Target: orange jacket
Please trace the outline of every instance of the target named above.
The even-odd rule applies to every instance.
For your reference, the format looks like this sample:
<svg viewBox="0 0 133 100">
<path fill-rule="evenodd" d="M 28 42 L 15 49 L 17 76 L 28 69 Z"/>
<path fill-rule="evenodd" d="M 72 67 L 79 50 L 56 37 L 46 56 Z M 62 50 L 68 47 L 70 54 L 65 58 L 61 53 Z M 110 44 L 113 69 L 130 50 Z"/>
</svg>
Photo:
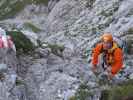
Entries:
<svg viewBox="0 0 133 100">
<path fill-rule="evenodd" d="M 115 63 L 111 64 L 111 71 L 114 76 L 122 67 L 123 63 L 123 54 L 121 49 L 120 48 L 116 48 L 113 55 L 114 57 L 113 58 L 114 62 Z M 101 52 L 102 46 L 102 44 L 100 43 L 98 44 L 97 44 L 95 48 L 93 50 L 92 59 L 92 63 L 93 65 L 97 65 L 98 61 L 98 58 Z"/>
</svg>

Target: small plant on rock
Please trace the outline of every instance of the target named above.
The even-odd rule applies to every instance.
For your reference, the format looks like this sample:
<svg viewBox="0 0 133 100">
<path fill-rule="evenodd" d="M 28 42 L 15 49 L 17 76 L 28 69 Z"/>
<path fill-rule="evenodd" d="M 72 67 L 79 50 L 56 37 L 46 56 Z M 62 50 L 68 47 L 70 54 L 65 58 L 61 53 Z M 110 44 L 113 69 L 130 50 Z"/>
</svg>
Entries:
<svg viewBox="0 0 133 100">
<path fill-rule="evenodd" d="M 17 53 L 21 53 L 19 52 L 24 53 L 28 53 L 34 50 L 35 48 L 35 47 L 31 41 L 21 32 L 17 31 L 7 31 L 8 36 L 9 34 L 13 39 L 13 43 L 14 41 L 17 51 Z"/>
<path fill-rule="evenodd" d="M 89 100 L 87 98 L 93 95 L 92 94 L 89 90 L 90 90 L 89 86 L 85 84 L 81 84 L 78 89 L 74 97 L 73 95 L 69 100 Z"/>
</svg>

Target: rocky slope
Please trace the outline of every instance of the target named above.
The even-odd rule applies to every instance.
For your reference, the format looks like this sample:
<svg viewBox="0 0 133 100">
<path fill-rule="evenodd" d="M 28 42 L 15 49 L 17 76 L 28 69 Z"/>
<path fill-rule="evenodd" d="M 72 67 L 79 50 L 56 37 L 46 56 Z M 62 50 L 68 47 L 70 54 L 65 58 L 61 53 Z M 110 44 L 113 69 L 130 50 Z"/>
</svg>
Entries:
<svg viewBox="0 0 133 100">
<path fill-rule="evenodd" d="M 18 66 L 12 65 L 14 67 L 18 69 L 12 69 L 14 74 L 13 75 L 16 75 L 9 89 L 8 90 L 8 85 L 5 85 L 5 87 L 0 86 L 4 92 L 0 92 L 1 98 L 0 100 L 69 100 L 69 98 L 75 94 L 81 84 L 87 84 L 89 88 L 88 92 L 94 95 L 87 95 L 86 100 L 98 100 L 101 96 L 101 92 L 103 88 L 109 88 L 109 86 L 100 88 L 100 85 L 97 79 L 90 69 L 91 67 L 90 58 L 91 60 L 91 50 L 94 43 L 99 40 L 99 36 L 104 32 L 110 32 L 115 35 L 130 42 L 128 49 L 130 51 L 130 57 L 127 53 L 126 58 L 124 65 L 124 74 L 117 74 L 115 81 L 119 83 L 124 80 L 133 79 L 133 69 L 132 67 L 133 63 L 132 48 L 132 44 L 131 46 L 133 40 L 128 38 L 132 36 L 133 20 L 133 6 L 132 8 L 133 0 L 50 0 L 48 5 L 44 5 L 33 2 L 42 2 L 38 0 L 35 0 L 29 3 L 25 2 L 25 0 L 21 0 L 24 4 L 24 8 L 12 15 L 10 15 L 14 17 L 5 17 L 7 18 L 0 21 L 0 25 L 4 28 L 8 30 L 19 30 L 23 32 L 28 37 L 29 37 L 36 46 L 38 45 L 36 41 L 39 39 L 41 43 L 40 47 L 36 48 L 34 52 L 30 55 L 21 55 L 18 57 L 18 61 L 14 60 L 16 65 L 18 62 Z M 4 5 L 4 0 L 0 2 L 2 8 Z M 12 77 L 12 70 L 11 73 L 11 75 L 9 70 L 7 75 Z M 0 84 L 9 84 L 6 80 Z M 86 50 L 90 51 L 86 58 Z M 16 57 L 15 55 L 10 54 L 11 56 Z M 13 0 L 17 3 L 18 1 Z M 8 58 L 11 63 L 10 59 Z M 18 77 L 18 79 L 15 78 Z"/>
</svg>

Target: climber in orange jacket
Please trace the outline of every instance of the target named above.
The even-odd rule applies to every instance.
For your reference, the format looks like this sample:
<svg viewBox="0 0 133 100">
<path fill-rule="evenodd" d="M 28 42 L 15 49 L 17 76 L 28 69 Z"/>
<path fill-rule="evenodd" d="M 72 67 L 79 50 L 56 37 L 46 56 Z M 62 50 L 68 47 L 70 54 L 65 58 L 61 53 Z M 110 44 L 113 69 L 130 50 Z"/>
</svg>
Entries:
<svg viewBox="0 0 133 100">
<path fill-rule="evenodd" d="M 108 78 L 111 79 L 118 73 L 116 72 L 119 72 L 122 67 L 123 63 L 123 54 L 122 49 L 118 47 L 117 43 L 113 40 L 113 36 L 109 33 L 105 33 L 101 38 L 102 42 L 97 44 L 95 48 L 93 49 L 92 60 L 92 65 L 93 65 L 92 69 L 94 73 L 96 72 L 99 60 L 99 55 L 101 54 L 105 55 L 103 57 L 104 62 L 107 67 L 110 67 L 110 70 L 108 70 Z"/>
</svg>

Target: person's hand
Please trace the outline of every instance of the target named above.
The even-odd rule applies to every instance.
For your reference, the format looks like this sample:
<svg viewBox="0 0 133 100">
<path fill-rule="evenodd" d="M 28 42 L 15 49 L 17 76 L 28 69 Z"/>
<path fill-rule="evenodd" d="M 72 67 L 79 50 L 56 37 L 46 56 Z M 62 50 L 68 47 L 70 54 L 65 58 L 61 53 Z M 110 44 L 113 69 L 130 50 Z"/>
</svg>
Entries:
<svg viewBox="0 0 133 100">
<path fill-rule="evenodd" d="M 93 73 L 97 73 L 97 65 L 93 65 L 92 69 Z"/>
<path fill-rule="evenodd" d="M 115 76 L 112 74 L 111 68 L 109 65 L 107 68 L 108 78 L 108 80 L 113 80 L 111 79 Z"/>
<path fill-rule="evenodd" d="M 108 80 L 112 80 L 112 79 L 114 76 L 111 71 L 109 72 L 108 73 Z"/>
<path fill-rule="evenodd" d="M 109 66 L 108 65 L 107 69 L 106 69 L 109 74 L 111 74 L 111 67 Z"/>
</svg>

